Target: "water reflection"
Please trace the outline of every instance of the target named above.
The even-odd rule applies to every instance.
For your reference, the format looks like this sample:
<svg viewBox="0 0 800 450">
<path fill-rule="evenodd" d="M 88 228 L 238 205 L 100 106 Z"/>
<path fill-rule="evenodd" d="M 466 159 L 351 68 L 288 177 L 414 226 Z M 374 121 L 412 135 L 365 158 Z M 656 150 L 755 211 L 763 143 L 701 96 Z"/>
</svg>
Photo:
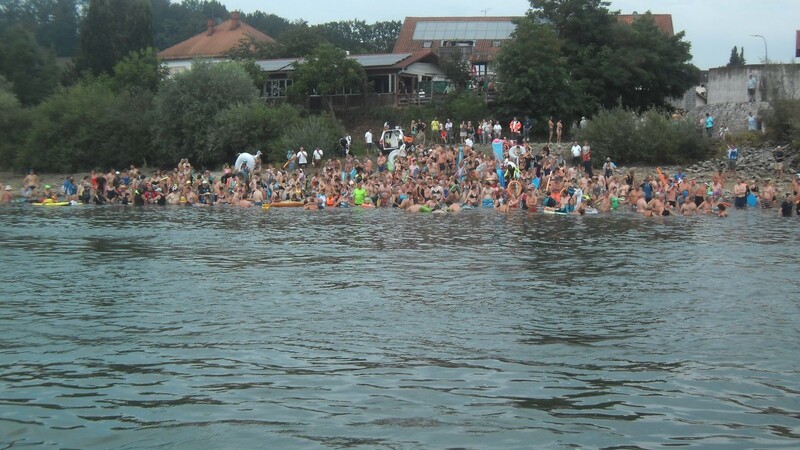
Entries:
<svg viewBox="0 0 800 450">
<path fill-rule="evenodd" d="M 279 448 L 362 447 L 421 448 L 530 448 L 532 441 L 543 447 L 653 448 L 666 445 L 792 448 L 799 433 L 798 392 L 796 273 L 798 257 L 786 249 L 786 237 L 796 232 L 797 223 L 754 211 L 734 214 L 726 221 L 699 218 L 650 221 L 631 216 L 569 218 L 474 211 L 452 216 L 409 215 L 394 211 L 278 211 L 177 208 L 4 208 L 0 214 L 0 330 L 0 441 L 5 447 L 46 446 L 91 448 L 172 446 L 183 447 L 251 447 L 267 443 Z"/>
</svg>

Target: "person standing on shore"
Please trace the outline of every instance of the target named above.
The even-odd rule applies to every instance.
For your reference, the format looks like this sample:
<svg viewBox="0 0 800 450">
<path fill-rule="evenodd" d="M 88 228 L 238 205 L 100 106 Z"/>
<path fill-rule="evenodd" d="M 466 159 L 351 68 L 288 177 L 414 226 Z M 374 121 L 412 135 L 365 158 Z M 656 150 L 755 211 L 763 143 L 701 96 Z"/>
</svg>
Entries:
<svg viewBox="0 0 800 450">
<path fill-rule="evenodd" d="M 552 118 L 551 116 L 548 120 L 549 137 L 548 142 L 550 144 L 552 143 L 554 128 L 554 121 L 553 123 Z"/>
<path fill-rule="evenodd" d="M 372 129 L 370 128 L 365 134 L 365 142 L 367 149 L 367 155 L 369 156 L 371 153 L 372 148 L 373 144 L 373 138 Z"/>
<path fill-rule="evenodd" d="M 591 149 L 589 145 L 588 141 L 584 141 L 584 144 L 581 150 L 581 155 L 584 167 L 584 171 L 590 178 L 594 176 L 593 173 L 592 163 L 591 156 Z"/>
<path fill-rule="evenodd" d="M 779 144 L 773 152 L 773 156 L 775 161 L 775 169 L 776 175 L 779 180 L 783 180 L 783 167 L 784 163 L 785 155 L 783 148 Z"/>
<path fill-rule="evenodd" d="M 312 162 L 315 168 L 315 169 L 320 170 L 318 169 L 322 167 L 322 161 L 323 153 L 322 149 L 318 146 L 317 146 L 313 153 L 313 157 Z"/>
<path fill-rule="evenodd" d="M 714 135 L 713 134 L 714 118 L 708 112 L 705 114 L 704 127 L 707 136 L 710 138 Z"/>
<path fill-rule="evenodd" d="M 523 138 L 526 142 L 529 140 L 532 127 L 533 123 L 529 116 L 526 115 L 523 124 Z"/>
<path fill-rule="evenodd" d="M 571 149 L 572 161 L 573 167 L 579 167 L 581 163 L 582 159 L 582 149 L 578 142 L 574 140 Z"/>
<path fill-rule="evenodd" d="M 728 170 L 733 174 L 731 175 L 736 176 L 736 167 L 739 155 L 739 151 L 737 147 L 732 143 L 728 145 L 727 154 L 727 162 Z"/>
<path fill-rule="evenodd" d="M 749 112 L 746 121 L 747 121 L 748 131 L 752 132 L 757 131 L 758 126 L 757 125 L 757 120 L 755 116 L 754 117 L 752 112 Z"/>
<path fill-rule="evenodd" d="M 561 144 L 562 135 L 563 131 L 563 124 L 561 119 L 557 120 L 556 128 L 557 144 Z"/>
</svg>

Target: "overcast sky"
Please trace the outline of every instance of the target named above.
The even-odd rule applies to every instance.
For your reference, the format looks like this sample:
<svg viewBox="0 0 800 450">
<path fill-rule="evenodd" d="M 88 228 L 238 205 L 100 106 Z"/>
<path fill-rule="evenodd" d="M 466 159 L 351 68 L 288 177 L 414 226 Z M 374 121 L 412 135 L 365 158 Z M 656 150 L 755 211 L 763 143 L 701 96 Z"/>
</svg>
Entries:
<svg viewBox="0 0 800 450">
<path fill-rule="evenodd" d="M 685 31 L 687 40 L 692 44 L 693 62 L 702 70 L 727 64 L 732 46 L 744 47 L 747 63 L 761 63 L 764 57 L 764 41 L 750 34 L 763 35 L 767 43 L 770 61 L 792 62 L 794 54 L 796 30 L 800 29 L 800 0 L 612 0 L 611 9 L 626 13 L 650 11 L 672 15 L 675 32 Z M 485 14 L 494 16 L 523 15 L 531 4 L 526 0 L 506 0 L 490 2 L 455 2 L 451 0 L 406 0 L 397 4 L 372 0 L 350 0 L 342 2 L 333 2 L 329 0 L 304 0 L 296 2 L 266 2 L 262 0 L 221 0 L 229 10 L 253 11 L 257 9 L 292 20 L 303 19 L 312 24 L 341 20 L 360 19 L 369 22 L 392 20 L 403 20 L 405 16 L 480 16 Z"/>
</svg>

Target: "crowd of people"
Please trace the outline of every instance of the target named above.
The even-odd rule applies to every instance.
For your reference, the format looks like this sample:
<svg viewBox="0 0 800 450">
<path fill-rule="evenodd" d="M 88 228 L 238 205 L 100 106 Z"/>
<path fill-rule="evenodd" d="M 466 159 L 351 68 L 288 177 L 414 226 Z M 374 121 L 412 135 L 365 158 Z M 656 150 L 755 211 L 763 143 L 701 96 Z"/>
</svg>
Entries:
<svg viewBox="0 0 800 450">
<path fill-rule="evenodd" d="M 670 175 L 661 172 L 639 175 L 632 171 L 621 174 L 610 158 L 603 162 L 601 170 L 595 172 L 589 143 L 572 142 L 570 162 L 557 146 L 552 152 L 550 145 L 532 146 L 523 139 L 493 138 L 491 146 L 468 145 L 468 135 L 463 143 L 452 145 L 441 143 L 397 155 L 359 158 L 349 154 L 342 158 L 323 158 L 321 150 L 310 158 L 304 148 L 294 153 L 286 164 L 262 164 L 256 159 L 255 166 L 225 167 L 221 173 L 195 170 L 187 159 L 181 160 L 173 170 L 158 170 L 146 175 L 135 167 L 101 173 L 94 171 L 77 181 L 72 175 L 65 178 L 60 186 L 42 185 L 33 170 L 25 177 L 18 196 L 14 197 L 12 186 L 0 186 L 1 202 L 68 202 L 101 205 L 189 205 L 201 207 L 220 205 L 247 207 L 288 203 L 310 210 L 345 207 L 393 207 L 412 212 L 456 212 L 473 208 L 489 208 L 503 212 L 515 209 L 567 214 L 594 214 L 628 209 L 647 217 L 655 216 L 712 214 L 724 218 L 731 208 L 743 208 L 755 202 L 763 208 L 777 208 L 784 217 L 800 213 L 800 174 L 792 176 L 788 184 L 773 184 L 772 180 L 746 179 L 730 171 L 720 171 L 708 180 L 687 176 L 680 168 Z M 782 161 L 775 168 L 782 172 Z"/>
</svg>

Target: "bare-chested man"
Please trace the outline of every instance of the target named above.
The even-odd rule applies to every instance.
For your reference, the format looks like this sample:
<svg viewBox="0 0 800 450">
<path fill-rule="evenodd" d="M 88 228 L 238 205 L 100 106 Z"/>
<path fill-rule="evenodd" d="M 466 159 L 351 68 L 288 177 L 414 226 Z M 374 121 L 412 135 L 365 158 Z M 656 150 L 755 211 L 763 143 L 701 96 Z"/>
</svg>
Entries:
<svg viewBox="0 0 800 450">
<path fill-rule="evenodd" d="M 696 214 L 697 210 L 697 206 L 694 201 L 690 201 L 688 200 L 683 203 L 683 204 L 680 209 L 681 215 L 686 216 L 693 216 Z"/>
</svg>

